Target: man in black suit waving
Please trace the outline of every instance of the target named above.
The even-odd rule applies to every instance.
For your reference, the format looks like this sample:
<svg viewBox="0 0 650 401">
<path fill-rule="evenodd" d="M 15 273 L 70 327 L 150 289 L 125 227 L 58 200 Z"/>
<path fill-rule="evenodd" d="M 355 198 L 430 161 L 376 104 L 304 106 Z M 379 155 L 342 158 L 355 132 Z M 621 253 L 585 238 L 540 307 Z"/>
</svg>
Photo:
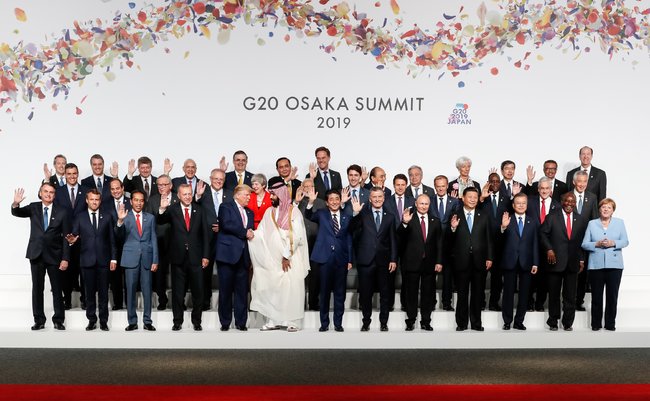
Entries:
<svg viewBox="0 0 650 401">
<path fill-rule="evenodd" d="M 314 182 L 315 191 L 321 199 L 326 200 L 326 192 L 329 190 L 335 190 L 340 191 L 342 188 L 342 182 L 340 173 L 329 168 L 329 164 L 331 156 L 330 150 L 322 145 L 315 150 L 316 163 L 310 163 L 308 178 L 312 178 Z"/>
<path fill-rule="evenodd" d="M 40 330 L 44 328 L 45 321 L 43 293 L 45 273 L 47 273 L 50 281 L 53 299 L 54 313 L 52 320 L 56 330 L 65 330 L 64 322 L 65 316 L 59 272 L 67 269 L 69 257 L 69 247 L 64 235 L 70 232 L 70 225 L 64 208 L 54 205 L 55 191 L 54 185 L 47 182 L 41 185 L 39 192 L 40 201 L 31 203 L 21 208 L 20 203 L 25 199 L 24 189 L 20 188 L 15 191 L 12 206 L 12 215 L 17 217 L 30 218 L 31 224 L 30 238 L 27 249 L 26 256 L 30 261 L 32 282 L 32 305 L 34 324 L 30 329 L 35 330 Z"/>
</svg>

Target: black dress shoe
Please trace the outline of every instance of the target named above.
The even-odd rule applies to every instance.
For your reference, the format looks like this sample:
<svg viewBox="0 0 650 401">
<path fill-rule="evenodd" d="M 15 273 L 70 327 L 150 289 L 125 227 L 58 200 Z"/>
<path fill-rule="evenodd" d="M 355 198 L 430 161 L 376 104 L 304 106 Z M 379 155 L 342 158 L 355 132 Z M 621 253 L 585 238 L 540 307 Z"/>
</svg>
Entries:
<svg viewBox="0 0 650 401">
<path fill-rule="evenodd" d="M 405 331 L 413 331 L 414 329 L 414 324 L 410 323 L 412 324 L 407 323 L 406 326 Z"/>
<path fill-rule="evenodd" d="M 427 331 L 433 331 L 433 327 L 429 324 L 428 323 L 426 324 L 421 324 L 421 329 Z"/>
<path fill-rule="evenodd" d="M 592 331 L 599 331 L 601 328 L 602 327 L 592 327 Z"/>
<path fill-rule="evenodd" d="M 586 311 L 586 308 L 582 305 L 580 305 L 576 307 L 576 311 Z"/>
<path fill-rule="evenodd" d="M 220 331 L 224 331 L 224 332 L 229 330 L 230 327 L 225 325 L 223 325 L 220 327 Z"/>
<path fill-rule="evenodd" d="M 363 324 L 360 330 L 360 331 L 365 332 L 369 331 L 369 324 Z"/>
<path fill-rule="evenodd" d="M 183 307 L 183 311 L 187 311 L 187 307 L 184 303 L 182 309 Z"/>
<path fill-rule="evenodd" d="M 319 311 L 319 308 L 317 307 L 309 307 L 309 311 Z"/>
<path fill-rule="evenodd" d="M 129 324 L 125 329 L 125 331 L 133 331 L 138 329 L 138 325 L 136 324 Z"/>
<path fill-rule="evenodd" d="M 510 324 L 504 324 L 502 328 L 504 330 L 510 330 L 511 327 Z"/>
<path fill-rule="evenodd" d="M 543 306 L 541 307 L 537 307 L 536 306 L 535 311 L 540 312 L 544 312 L 545 310 Z"/>
<path fill-rule="evenodd" d="M 202 311 L 208 311 L 212 308 L 211 307 L 210 305 L 205 305 L 203 306 L 202 307 Z"/>
<path fill-rule="evenodd" d="M 573 329 L 570 325 L 569 327 L 564 327 L 564 331 L 573 331 Z"/>
<path fill-rule="evenodd" d="M 151 331 L 156 331 L 156 328 L 151 324 L 144 324 L 143 326 L 144 330 Z"/>
<path fill-rule="evenodd" d="M 558 326 L 556 325 L 549 325 L 550 332 L 551 331 L 558 331 Z"/>
<path fill-rule="evenodd" d="M 85 329 L 87 331 L 91 331 L 96 329 L 97 327 L 96 323 L 88 323 L 88 324 Z"/>
<path fill-rule="evenodd" d="M 157 310 L 162 311 L 166 309 L 166 304 L 161 303 L 157 306 Z"/>
<path fill-rule="evenodd" d="M 123 309 L 123 308 L 124 307 L 115 305 L 110 309 L 113 311 L 115 311 Z"/>
<path fill-rule="evenodd" d="M 450 305 L 446 305 L 448 306 L 443 306 L 443 310 L 446 311 L 454 311 L 455 309 Z"/>
<path fill-rule="evenodd" d="M 329 327 L 325 326 L 321 326 L 319 329 L 319 332 L 325 332 L 329 330 Z"/>
<path fill-rule="evenodd" d="M 41 330 L 45 328 L 44 324 L 40 323 L 35 323 L 32 327 L 31 325 L 31 330 L 35 331 L 37 330 Z"/>
<path fill-rule="evenodd" d="M 482 326 L 476 326 L 471 328 L 472 330 L 481 332 L 484 331 L 484 327 Z"/>
<path fill-rule="evenodd" d="M 242 325 L 237 325 L 235 326 L 237 330 L 242 331 L 246 331 L 248 330 L 246 326 Z"/>
<path fill-rule="evenodd" d="M 616 328 L 614 327 L 605 327 L 605 330 L 610 331 L 616 331 Z"/>
<path fill-rule="evenodd" d="M 64 309 L 67 310 L 71 310 L 71 304 L 67 303 L 65 304 L 64 305 Z"/>
<path fill-rule="evenodd" d="M 193 327 L 194 330 L 197 331 L 202 331 L 202 327 L 201 324 L 194 324 Z"/>
<path fill-rule="evenodd" d="M 105 331 L 109 331 L 109 327 L 108 327 L 107 323 L 103 322 L 100 322 L 100 330 Z"/>
<path fill-rule="evenodd" d="M 172 329 L 172 331 L 180 331 L 182 327 L 181 324 L 173 324 Z"/>
<path fill-rule="evenodd" d="M 388 330 L 388 325 L 386 324 L 381 324 L 380 329 L 380 331 L 385 332 L 389 331 Z"/>
<path fill-rule="evenodd" d="M 490 305 L 488 309 L 491 311 L 502 311 L 502 308 L 498 305 Z"/>
<path fill-rule="evenodd" d="M 456 331 L 458 331 L 458 332 L 467 330 L 467 327 L 462 327 L 458 326 L 457 328 L 456 326 Z"/>
<path fill-rule="evenodd" d="M 526 328 L 523 323 L 517 323 L 515 322 L 513 326 L 514 329 L 518 330 L 522 330 L 522 331 L 526 330 Z"/>
<path fill-rule="evenodd" d="M 335 331 L 338 332 L 344 332 L 344 328 L 341 326 L 335 326 Z"/>
<path fill-rule="evenodd" d="M 82 310 L 86 310 L 86 304 L 85 302 L 81 302 L 81 306 L 80 304 Z"/>
<path fill-rule="evenodd" d="M 65 330 L 65 328 L 64 324 L 59 322 L 55 322 L 54 325 L 54 329 L 59 330 Z"/>
</svg>

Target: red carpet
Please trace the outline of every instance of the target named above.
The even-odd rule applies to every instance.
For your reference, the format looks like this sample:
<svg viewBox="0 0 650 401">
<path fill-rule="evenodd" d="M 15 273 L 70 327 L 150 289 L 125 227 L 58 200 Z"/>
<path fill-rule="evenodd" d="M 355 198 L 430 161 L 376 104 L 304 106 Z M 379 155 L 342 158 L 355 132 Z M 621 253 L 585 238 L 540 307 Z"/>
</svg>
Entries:
<svg viewBox="0 0 650 401">
<path fill-rule="evenodd" d="M 440 401 L 449 400 L 496 400 L 503 401 L 518 400 L 535 401 L 558 400 L 585 401 L 612 400 L 622 401 L 631 400 L 650 400 L 650 384 L 630 384 L 522 385 L 449 385 L 347 386 L 144 386 L 90 385 L 0 385 L 0 401 L 41 400 L 92 401 L 136 399 L 140 401 L 157 400 L 190 400 L 194 401 L 215 400 L 271 400 L 275 401 L 300 400 L 328 401 L 337 400 L 364 400 L 371 399 L 375 401 L 394 400 L 407 401 L 432 400 Z"/>
</svg>

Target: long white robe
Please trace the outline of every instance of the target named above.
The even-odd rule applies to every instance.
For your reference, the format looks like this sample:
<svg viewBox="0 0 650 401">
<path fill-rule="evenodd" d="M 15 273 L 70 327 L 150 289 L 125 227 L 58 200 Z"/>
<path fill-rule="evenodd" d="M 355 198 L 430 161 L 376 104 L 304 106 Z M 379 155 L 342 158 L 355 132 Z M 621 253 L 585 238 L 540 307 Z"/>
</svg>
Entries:
<svg viewBox="0 0 650 401">
<path fill-rule="evenodd" d="M 293 239 L 293 253 L 291 250 L 289 230 L 285 230 L 276 225 L 273 218 L 276 208 L 268 208 L 257 228 L 253 239 L 249 241 L 249 247 L 253 268 L 253 275 L 251 287 L 251 309 L 260 312 L 269 319 L 277 323 L 304 319 L 305 281 L 309 268 L 308 243 L 303 218 L 298 208 L 292 205 L 291 223 Z M 290 261 L 291 267 L 286 273 L 282 269 L 282 257 L 287 257 Z"/>
</svg>

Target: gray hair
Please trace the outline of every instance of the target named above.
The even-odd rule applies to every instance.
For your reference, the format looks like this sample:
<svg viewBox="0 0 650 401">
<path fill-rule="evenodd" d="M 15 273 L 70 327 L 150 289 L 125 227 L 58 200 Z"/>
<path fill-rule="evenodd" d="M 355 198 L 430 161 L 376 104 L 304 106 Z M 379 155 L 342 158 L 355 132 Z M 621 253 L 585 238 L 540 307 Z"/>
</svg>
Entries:
<svg viewBox="0 0 650 401">
<path fill-rule="evenodd" d="M 577 177 L 580 176 L 585 176 L 588 180 L 588 176 L 587 172 L 584 171 L 580 169 L 574 173 L 573 177 L 573 181 L 575 182 Z"/>
<path fill-rule="evenodd" d="M 266 187 L 267 185 L 267 180 L 264 174 L 258 173 L 256 174 L 254 174 L 251 179 L 251 183 L 257 182 L 258 183 L 263 187 Z"/>
<path fill-rule="evenodd" d="M 551 179 L 545 176 L 541 178 L 540 178 L 538 182 L 538 185 L 542 183 L 549 183 L 549 186 L 552 181 Z"/>
<path fill-rule="evenodd" d="M 472 163 L 471 159 L 465 156 L 462 156 L 458 158 L 455 163 L 456 168 L 459 169 L 466 164 L 472 165 Z"/>
</svg>

